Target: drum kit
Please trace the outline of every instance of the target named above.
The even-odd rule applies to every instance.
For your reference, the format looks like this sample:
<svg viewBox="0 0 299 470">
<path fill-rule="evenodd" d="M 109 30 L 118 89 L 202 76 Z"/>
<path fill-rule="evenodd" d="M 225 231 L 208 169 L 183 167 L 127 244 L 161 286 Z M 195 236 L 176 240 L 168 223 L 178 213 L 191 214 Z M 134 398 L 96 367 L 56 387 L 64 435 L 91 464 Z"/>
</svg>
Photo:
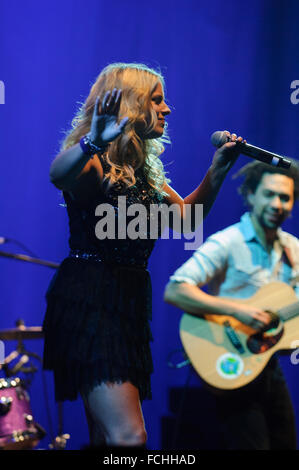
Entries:
<svg viewBox="0 0 299 470">
<path fill-rule="evenodd" d="M 42 327 L 26 327 L 23 320 L 16 321 L 16 328 L 10 329 L 5 329 L 0 331 L 0 341 L 10 341 L 14 340 L 18 342 L 16 350 L 11 352 L 7 357 L 0 359 L 0 371 L 5 376 L 0 378 L 0 450 L 25 450 L 34 449 L 47 433 L 43 427 L 35 421 L 31 408 L 29 390 L 34 373 L 39 370 L 29 358 L 33 358 L 41 363 L 41 359 L 36 353 L 27 351 L 24 346 L 23 340 L 33 340 L 43 338 Z M 58 434 L 49 446 L 50 449 L 61 450 L 65 448 L 69 434 L 63 434 L 62 411 L 62 403 L 58 403 L 58 417 L 59 425 Z M 0 251 L 0 256 L 4 256 L 57 268 L 57 264 L 26 256 L 27 255 L 16 255 Z"/>
</svg>

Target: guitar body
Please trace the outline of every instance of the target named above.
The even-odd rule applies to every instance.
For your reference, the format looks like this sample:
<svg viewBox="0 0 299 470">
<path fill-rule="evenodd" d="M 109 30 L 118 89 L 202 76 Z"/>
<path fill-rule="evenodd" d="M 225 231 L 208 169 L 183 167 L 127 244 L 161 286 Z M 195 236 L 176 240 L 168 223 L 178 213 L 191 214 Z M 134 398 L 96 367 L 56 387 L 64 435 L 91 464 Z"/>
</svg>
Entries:
<svg viewBox="0 0 299 470">
<path fill-rule="evenodd" d="M 184 313 L 180 323 L 180 337 L 186 353 L 195 369 L 202 379 L 212 387 L 224 390 L 230 390 L 242 387 L 253 381 L 262 371 L 274 353 L 278 351 L 288 351 L 299 346 L 298 342 L 299 336 L 299 315 L 285 321 L 280 321 L 276 327 L 262 334 L 247 326 L 230 316 L 214 315 L 210 314 L 200 317 Z M 281 282 L 272 282 L 260 288 L 255 295 L 247 299 L 228 299 L 236 302 L 255 306 L 264 310 L 275 312 L 299 301 L 291 286 Z M 236 334 L 237 347 L 232 340 L 230 333 L 231 329 Z"/>
</svg>

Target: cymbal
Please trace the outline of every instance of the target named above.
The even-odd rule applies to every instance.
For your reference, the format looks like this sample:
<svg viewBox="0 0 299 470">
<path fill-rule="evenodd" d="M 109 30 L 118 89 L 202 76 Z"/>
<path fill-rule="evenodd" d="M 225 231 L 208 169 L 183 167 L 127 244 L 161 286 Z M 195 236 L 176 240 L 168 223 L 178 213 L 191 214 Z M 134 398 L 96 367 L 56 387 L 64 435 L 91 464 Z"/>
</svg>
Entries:
<svg viewBox="0 0 299 470">
<path fill-rule="evenodd" d="M 38 327 L 26 327 L 22 326 L 18 328 L 10 329 L 0 330 L 0 340 L 12 340 L 31 339 L 35 339 L 42 338 L 43 334 L 42 327 L 36 326 Z"/>
</svg>

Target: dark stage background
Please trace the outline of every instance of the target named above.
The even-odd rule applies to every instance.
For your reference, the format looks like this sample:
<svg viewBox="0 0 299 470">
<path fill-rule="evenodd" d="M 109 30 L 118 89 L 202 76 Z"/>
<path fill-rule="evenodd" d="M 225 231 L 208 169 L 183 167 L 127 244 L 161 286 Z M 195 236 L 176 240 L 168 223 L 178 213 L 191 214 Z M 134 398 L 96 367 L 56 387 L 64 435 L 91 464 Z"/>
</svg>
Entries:
<svg viewBox="0 0 299 470">
<path fill-rule="evenodd" d="M 5 85 L 5 104 L 0 105 L 0 148 L 1 152 L 0 201 L 0 236 L 12 238 L 26 245 L 40 258 L 60 262 L 67 254 L 68 225 L 60 194 L 49 182 L 49 166 L 80 102 L 86 98 L 91 84 L 104 66 L 115 61 L 142 62 L 161 69 L 167 84 L 166 97 L 173 111 L 168 120 L 172 143 L 166 150 L 162 160 L 167 164 L 173 187 L 184 197 L 197 186 L 208 168 L 214 151 L 210 141 L 212 131 L 226 129 L 235 131 L 254 144 L 291 157 L 299 158 L 298 105 L 291 103 L 291 83 L 299 78 L 298 56 L 299 46 L 298 20 L 299 4 L 297 0 L 252 0 L 248 1 L 196 0 L 151 2 L 137 1 L 68 0 L 34 1 L 1 0 L 0 5 L 0 79 Z M 213 407 L 205 403 L 203 390 L 198 376 L 187 367 L 177 370 L 167 365 L 169 353 L 180 348 L 179 329 L 180 311 L 162 302 L 164 287 L 173 271 L 192 254 L 184 249 L 185 240 L 159 240 L 152 255 L 150 265 L 153 282 L 153 354 L 155 369 L 152 379 L 153 399 L 144 403 L 143 409 L 148 431 L 148 447 L 155 450 L 172 446 L 190 448 L 215 448 L 218 437 L 214 424 Z M 0 328 L 12 328 L 19 317 L 29 326 L 42 324 L 45 307 L 44 295 L 53 272 L 50 268 L 0 258 Z M 239 181 L 232 180 L 233 170 L 225 181 L 213 210 L 204 223 L 204 237 L 237 221 L 245 209 L 236 191 Z M 57 416 L 54 401 L 52 376 L 48 372 L 44 374 L 52 424 L 49 422 L 42 374 L 39 370 L 34 379 L 30 392 L 34 418 L 49 432 L 38 447 L 46 448 L 57 431 Z M 89 442 L 82 404 L 79 400 L 64 405 L 64 431 L 72 434 L 67 449 L 78 449 Z M 297 427 L 299 431 L 298 367 L 291 365 L 289 358 L 284 356 L 282 363 L 296 409 Z M 298 236 L 298 206 L 292 218 L 284 225 L 286 229 Z M 25 343 L 29 350 L 42 354 L 42 339 Z M 12 242 L 0 247 L 10 252 L 25 253 L 24 249 Z M 249 161 L 241 155 L 234 169 Z M 6 353 L 16 346 L 16 342 L 6 342 Z M 185 384 L 189 376 L 185 402 L 181 401 Z"/>
</svg>

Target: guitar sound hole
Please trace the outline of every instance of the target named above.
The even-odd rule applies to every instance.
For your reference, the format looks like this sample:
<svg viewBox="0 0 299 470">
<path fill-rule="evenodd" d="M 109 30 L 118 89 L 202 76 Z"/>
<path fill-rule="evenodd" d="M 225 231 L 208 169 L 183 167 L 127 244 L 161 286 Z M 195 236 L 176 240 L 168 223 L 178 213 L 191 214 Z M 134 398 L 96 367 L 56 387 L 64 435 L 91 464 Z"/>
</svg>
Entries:
<svg viewBox="0 0 299 470">
<path fill-rule="evenodd" d="M 255 354 L 260 354 L 265 352 L 273 347 L 280 340 L 282 336 L 284 331 L 283 324 L 279 321 L 278 324 L 271 324 L 267 330 L 251 335 L 247 340 L 247 346 L 250 351 Z"/>
</svg>

